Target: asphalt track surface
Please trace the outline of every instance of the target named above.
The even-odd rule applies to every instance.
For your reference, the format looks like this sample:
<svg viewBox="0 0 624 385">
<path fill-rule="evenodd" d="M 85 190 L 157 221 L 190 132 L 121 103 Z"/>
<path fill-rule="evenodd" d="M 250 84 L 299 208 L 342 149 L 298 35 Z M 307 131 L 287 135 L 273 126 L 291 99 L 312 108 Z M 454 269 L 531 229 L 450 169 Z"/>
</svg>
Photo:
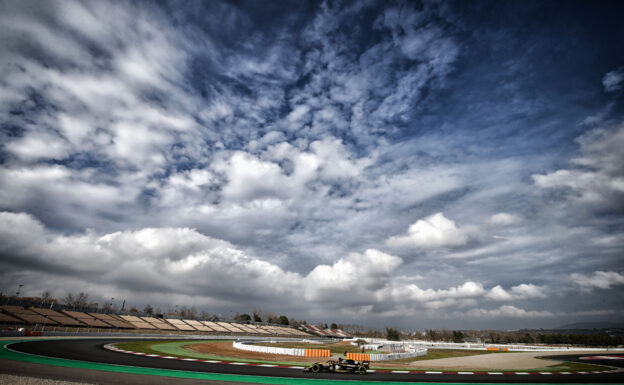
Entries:
<svg viewBox="0 0 624 385">
<path fill-rule="evenodd" d="M 474 374 L 470 375 L 454 374 L 381 373 L 377 372 L 365 375 L 326 373 L 313 374 L 294 369 L 231 365 L 166 359 L 125 354 L 104 349 L 105 344 L 126 342 L 130 340 L 100 339 L 72 339 L 70 340 L 44 340 L 15 343 L 8 346 L 11 350 L 27 354 L 87 362 L 127 366 L 138 368 L 150 369 L 163 369 L 188 372 L 215 373 L 240 376 L 258 376 L 262 382 L 269 383 L 271 377 L 294 380 L 293 382 L 304 382 L 296 380 L 334 380 L 338 382 L 365 382 L 369 381 L 390 382 L 414 382 L 473 383 L 624 383 L 624 373 L 580 374 L 554 374 L 502 375 Z M 623 367 L 623 360 L 591 360 L 593 364 Z M 556 356 L 557 360 L 588 362 L 579 359 L 580 355 Z M 333 381 L 317 381 L 326 384 Z"/>
</svg>

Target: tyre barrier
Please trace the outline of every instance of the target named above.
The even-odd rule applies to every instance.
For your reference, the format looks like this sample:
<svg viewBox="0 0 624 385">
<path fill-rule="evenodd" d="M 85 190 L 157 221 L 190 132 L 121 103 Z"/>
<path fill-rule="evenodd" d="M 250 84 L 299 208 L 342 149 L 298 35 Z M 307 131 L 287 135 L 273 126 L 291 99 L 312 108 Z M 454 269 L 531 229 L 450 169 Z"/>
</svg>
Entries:
<svg viewBox="0 0 624 385">
<path fill-rule="evenodd" d="M 330 357 L 332 352 L 328 349 L 305 349 L 305 356 L 308 357 Z"/>
<path fill-rule="evenodd" d="M 347 353 L 347 359 L 350 359 L 360 361 L 370 361 L 370 354 L 360 353 Z"/>
<path fill-rule="evenodd" d="M 380 361 L 395 360 L 414 357 L 423 356 L 427 354 L 428 350 L 425 348 L 420 348 L 412 353 L 408 352 L 404 353 L 378 354 L 352 353 L 347 353 L 347 359 L 351 359 L 361 361 Z"/>
</svg>

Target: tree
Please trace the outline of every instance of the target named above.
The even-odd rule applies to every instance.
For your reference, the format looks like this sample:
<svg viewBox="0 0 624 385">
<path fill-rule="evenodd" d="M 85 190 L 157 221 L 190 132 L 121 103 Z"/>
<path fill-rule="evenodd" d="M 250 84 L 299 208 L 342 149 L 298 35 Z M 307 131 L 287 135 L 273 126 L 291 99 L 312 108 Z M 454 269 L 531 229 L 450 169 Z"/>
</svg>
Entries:
<svg viewBox="0 0 624 385">
<path fill-rule="evenodd" d="M 336 323 L 332 323 L 330 327 L 332 329 L 338 329 L 338 325 Z"/>
<path fill-rule="evenodd" d="M 80 307 L 82 308 L 87 306 L 88 304 L 88 299 L 89 295 L 87 293 L 81 292 L 76 296 L 75 297 L 75 307 Z"/>
<path fill-rule="evenodd" d="M 453 331 L 453 342 L 458 343 L 462 342 L 463 338 L 464 338 L 464 334 L 460 331 Z"/>
<path fill-rule="evenodd" d="M 240 322 L 244 322 L 251 321 L 251 316 L 247 314 L 236 314 L 234 318 L 236 321 Z"/>
<path fill-rule="evenodd" d="M 130 313 L 137 314 L 139 312 L 137 308 L 135 307 L 131 307 L 129 310 Z"/>
<path fill-rule="evenodd" d="M 263 322 L 263 320 L 261 316 L 261 311 L 256 309 L 254 309 L 252 313 L 253 315 L 253 321 L 256 322 Z"/>
<path fill-rule="evenodd" d="M 62 303 L 66 304 L 65 305 L 74 307 L 75 305 L 75 299 L 72 293 L 68 293 L 63 299 L 62 297 Z"/>
<path fill-rule="evenodd" d="M 45 292 L 41 293 L 41 301 L 42 305 L 54 302 L 50 291 L 43 291 Z"/>
<path fill-rule="evenodd" d="M 145 314 L 150 315 L 150 316 L 154 314 L 154 310 L 152 306 L 149 304 L 148 304 L 144 307 L 143 311 Z"/>
<path fill-rule="evenodd" d="M 285 315 L 281 315 L 280 317 L 279 315 L 278 323 L 282 325 L 289 325 L 289 321 L 287 317 Z"/>
<path fill-rule="evenodd" d="M 396 329 L 390 328 L 386 328 L 386 339 L 392 341 L 399 341 L 400 339 L 400 334 L 398 330 Z"/>
</svg>

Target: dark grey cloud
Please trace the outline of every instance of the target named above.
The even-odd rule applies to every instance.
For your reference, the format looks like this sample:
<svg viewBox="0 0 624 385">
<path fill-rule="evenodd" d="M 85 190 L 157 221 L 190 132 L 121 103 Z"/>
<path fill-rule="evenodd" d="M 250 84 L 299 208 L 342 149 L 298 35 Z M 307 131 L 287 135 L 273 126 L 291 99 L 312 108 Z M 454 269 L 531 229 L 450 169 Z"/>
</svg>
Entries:
<svg viewBox="0 0 624 385">
<path fill-rule="evenodd" d="M 597 10 L 579 1 L 557 6 L 535 2 L 485 3 L 392 2 L 258 3 L 196 2 L 34 3 L 1 2 L 0 11 L 0 194 L 2 291 L 22 282 L 27 292 L 85 290 L 100 298 L 125 298 L 135 303 L 195 305 L 216 313 L 260 307 L 311 320 L 340 320 L 374 325 L 471 327 L 554 326 L 570 319 L 621 319 L 622 231 L 622 134 L 621 51 L 614 49 L 623 33 L 608 4 Z M 346 302 L 329 293 L 357 292 Z"/>
</svg>

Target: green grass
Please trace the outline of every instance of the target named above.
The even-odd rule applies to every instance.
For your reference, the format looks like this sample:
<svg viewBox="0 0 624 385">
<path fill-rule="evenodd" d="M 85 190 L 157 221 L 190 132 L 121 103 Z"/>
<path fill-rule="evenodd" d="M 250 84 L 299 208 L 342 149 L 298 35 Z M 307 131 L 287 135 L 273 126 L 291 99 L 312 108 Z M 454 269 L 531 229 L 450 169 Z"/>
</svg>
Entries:
<svg viewBox="0 0 624 385">
<path fill-rule="evenodd" d="M 217 341 L 213 340 L 204 341 L 196 340 L 191 341 L 187 340 L 171 341 L 143 341 L 127 342 L 115 344 L 118 348 L 137 352 L 187 358 L 254 363 L 296 366 L 309 366 L 311 362 L 302 362 L 267 360 L 253 360 L 234 357 L 220 356 L 196 352 L 188 348 L 192 345 L 206 343 L 223 342 L 224 340 Z M 503 354 L 507 352 L 487 351 L 475 351 L 444 349 L 429 349 L 426 356 L 390 361 L 398 366 L 386 367 L 380 367 L 371 362 L 371 369 L 385 370 L 452 371 L 457 371 L 456 367 L 443 369 L 437 368 L 417 368 L 402 366 L 401 365 L 409 362 L 443 358 L 459 357 L 486 354 Z M 515 372 L 532 372 L 536 371 L 547 372 L 598 371 L 610 370 L 610 368 L 591 364 L 568 362 L 562 362 L 556 365 L 540 368 L 519 370 L 515 369 L 497 369 L 488 371 Z M 343 353 L 346 346 L 337 346 L 337 354 Z M 479 369 L 461 369 L 461 371 L 486 371 Z M 318 361 L 325 361 L 325 358 L 318 358 Z M 276 346 L 285 344 L 273 344 L 269 346 Z"/>
<path fill-rule="evenodd" d="M 141 341 L 120 343 L 116 344 L 117 348 L 138 352 L 186 358 L 193 358 L 207 360 L 229 361 L 253 363 L 281 365 L 298 366 L 309 366 L 310 362 L 279 361 L 271 360 L 260 360 L 246 359 L 238 357 L 220 356 L 206 353 L 202 353 L 194 351 L 189 348 L 190 345 L 219 342 L 224 342 L 223 340 L 219 341 L 214 340 L 204 341 L 193 341 L 185 340 L 183 341 Z"/>
</svg>

